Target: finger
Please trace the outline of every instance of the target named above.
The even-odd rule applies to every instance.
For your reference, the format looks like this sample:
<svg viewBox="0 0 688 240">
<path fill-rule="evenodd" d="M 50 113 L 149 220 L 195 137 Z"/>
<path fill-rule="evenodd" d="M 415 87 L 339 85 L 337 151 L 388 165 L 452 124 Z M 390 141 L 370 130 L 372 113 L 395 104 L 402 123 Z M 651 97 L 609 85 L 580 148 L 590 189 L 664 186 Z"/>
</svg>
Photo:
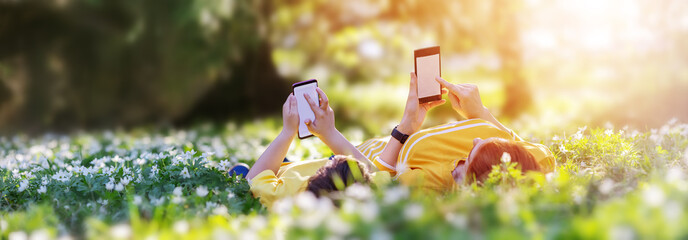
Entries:
<svg viewBox="0 0 688 240">
<path fill-rule="evenodd" d="M 411 81 L 410 79 L 409 96 L 409 98 L 417 98 L 417 77 L 416 73 L 412 72 L 410 74 Z"/>
<path fill-rule="evenodd" d="M 433 108 L 441 105 L 447 102 L 443 98 L 442 100 L 430 102 L 429 103 L 425 103 L 424 106 L 426 110 L 429 110 Z"/>
<path fill-rule="evenodd" d="M 305 120 L 304 122 L 310 132 L 315 132 L 314 129 L 315 126 L 314 125 L 313 121 L 312 121 L 309 119 Z"/>
<path fill-rule="evenodd" d="M 448 92 L 449 91 L 445 88 L 442 88 L 441 93 L 441 95 L 447 94 Z"/>
<path fill-rule="evenodd" d="M 320 109 L 312 99 L 306 94 L 304 94 L 304 98 L 305 98 L 314 114 L 314 115 L 319 116 L 321 113 L 322 109 Z"/>
<path fill-rule="evenodd" d="M 442 78 L 438 76 L 434 78 L 440 85 L 444 87 L 450 91 L 456 91 L 458 90 L 457 86 L 448 82 Z"/>
<path fill-rule="evenodd" d="M 321 99 L 320 109 L 326 110 L 329 106 L 329 100 L 325 93 L 319 87 L 315 89 L 318 93 Z"/>
<path fill-rule="evenodd" d="M 295 96 L 291 95 L 289 97 L 290 110 L 296 112 L 297 110 L 297 101 Z"/>
</svg>

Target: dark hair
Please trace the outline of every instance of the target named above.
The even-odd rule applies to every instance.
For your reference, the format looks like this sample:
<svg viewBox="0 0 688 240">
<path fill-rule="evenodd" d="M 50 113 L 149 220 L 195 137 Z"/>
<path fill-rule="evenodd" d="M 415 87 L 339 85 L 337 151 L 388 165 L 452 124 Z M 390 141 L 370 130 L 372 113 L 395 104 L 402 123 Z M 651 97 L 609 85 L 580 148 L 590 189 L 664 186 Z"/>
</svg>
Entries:
<svg viewBox="0 0 688 240">
<path fill-rule="evenodd" d="M 355 183 L 362 183 L 367 184 L 371 182 L 371 177 L 366 166 L 362 164 L 357 160 L 349 156 L 337 155 L 332 158 L 332 160 L 318 170 L 315 175 L 310 176 L 306 191 L 312 192 L 315 196 L 319 197 L 322 195 L 341 190 Z M 351 166 L 357 167 L 352 171 Z"/>
<path fill-rule="evenodd" d="M 541 171 L 541 167 L 537 162 L 532 154 L 531 154 L 522 146 L 513 141 L 502 139 L 496 139 L 493 141 L 487 142 L 476 152 L 473 160 L 467 168 L 466 173 L 466 180 L 469 185 L 475 181 L 480 183 L 486 179 L 492 170 L 492 166 L 497 165 L 501 163 L 501 158 L 504 153 L 508 153 L 511 158 L 511 162 L 518 163 L 517 167 L 524 173 L 531 171 Z"/>
</svg>

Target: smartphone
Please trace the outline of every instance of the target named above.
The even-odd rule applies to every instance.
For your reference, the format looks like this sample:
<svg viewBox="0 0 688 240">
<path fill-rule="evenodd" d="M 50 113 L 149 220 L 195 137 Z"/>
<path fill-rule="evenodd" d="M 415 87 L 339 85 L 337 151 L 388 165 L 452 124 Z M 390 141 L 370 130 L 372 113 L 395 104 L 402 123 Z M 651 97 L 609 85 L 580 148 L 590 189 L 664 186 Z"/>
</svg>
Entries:
<svg viewBox="0 0 688 240">
<path fill-rule="evenodd" d="M 441 68 L 440 47 L 437 46 L 426 48 L 414 50 L 415 71 L 417 78 L 417 92 L 419 100 L 419 103 L 423 103 L 435 101 L 442 99 L 441 90 L 441 86 L 435 79 L 436 75 L 441 77 Z"/>
<path fill-rule="evenodd" d="M 311 100 L 316 101 L 319 105 L 319 98 L 316 89 L 318 87 L 317 80 L 312 79 L 305 81 L 299 82 L 292 85 L 293 93 L 297 100 L 297 105 L 299 117 L 299 122 L 298 135 L 299 139 L 304 139 L 313 136 L 313 135 L 308 129 L 304 122 L 308 119 L 310 119 L 312 123 L 315 119 L 315 116 L 304 96 L 306 93 L 310 98 Z"/>
</svg>

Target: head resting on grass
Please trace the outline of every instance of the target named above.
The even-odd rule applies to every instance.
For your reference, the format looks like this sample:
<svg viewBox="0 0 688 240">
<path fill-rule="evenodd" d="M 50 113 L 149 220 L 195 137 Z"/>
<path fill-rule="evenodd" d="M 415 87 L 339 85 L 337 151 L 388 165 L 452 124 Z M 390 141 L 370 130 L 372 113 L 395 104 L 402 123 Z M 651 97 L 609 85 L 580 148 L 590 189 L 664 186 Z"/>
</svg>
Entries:
<svg viewBox="0 0 688 240">
<path fill-rule="evenodd" d="M 355 183 L 369 184 L 371 181 L 371 177 L 367 167 L 354 158 L 349 156 L 335 155 L 332 160 L 318 170 L 315 175 L 311 176 L 308 182 L 306 191 L 312 192 L 315 196 L 319 197 L 337 191 L 343 190 L 347 187 Z"/>
<path fill-rule="evenodd" d="M 465 162 L 459 164 L 452 173 L 457 184 L 463 182 L 467 184 L 471 184 L 475 182 L 480 183 L 486 180 L 494 165 L 502 164 L 501 159 L 504 153 L 510 154 L 510 162 L 517 163 L 517 167 L 523 173 L 531 171 L 536 171 L 540 172 L 541 168 L 533 156 L 522 146 L 511 140 L 500 138 L 489 138 L 485 139 L 475 138 L 474 145 Z"/>
</svg>

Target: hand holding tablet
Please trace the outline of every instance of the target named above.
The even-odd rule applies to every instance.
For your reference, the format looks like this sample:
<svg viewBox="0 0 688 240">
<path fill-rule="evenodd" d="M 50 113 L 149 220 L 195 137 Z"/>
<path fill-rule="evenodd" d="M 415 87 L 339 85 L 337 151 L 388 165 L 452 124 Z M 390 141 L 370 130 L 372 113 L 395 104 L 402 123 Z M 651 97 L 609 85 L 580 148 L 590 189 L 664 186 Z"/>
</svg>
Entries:
<svg viewBox="0 0 688 240">
<path fill-rule="evenodd" d="M 299 117 L 298 138 L 303 139 L 313 136 L 313 135 L 308 129 L 305 123 L 309 119 L 311 123 L 315 120 L 315 116 L 313 111 L 306 100 L 304 95 L 307 95 L 312 100 L 318 101 L 318 94 L 316 90 L 318 85 L 315 79 L 299 82 L 292 85 L 293 89 L 293 93 L 296 98 Z"/>
</svg>

